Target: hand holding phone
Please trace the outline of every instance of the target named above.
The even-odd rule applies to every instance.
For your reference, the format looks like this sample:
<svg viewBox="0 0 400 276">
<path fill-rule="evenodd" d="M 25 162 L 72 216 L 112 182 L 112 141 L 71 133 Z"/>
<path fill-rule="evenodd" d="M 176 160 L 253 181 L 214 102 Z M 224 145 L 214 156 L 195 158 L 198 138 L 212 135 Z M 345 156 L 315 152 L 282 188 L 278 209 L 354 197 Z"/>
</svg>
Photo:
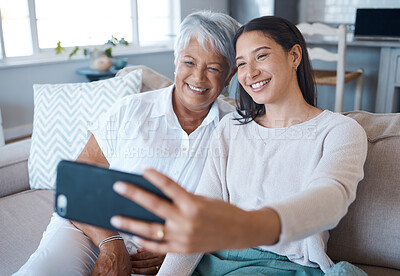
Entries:
<svg viewBox="0 0 400 276">
<path fill-rule="evenodd" d="M 131 233 L 114 227 L 109 223 L 112 216 L 119 215 L 149 222 L 164 223 L 164 220 L 132 201 L 116 193 L 113 189 L 113 184 L 118 181 L 128 182 L 169 201 L 171 200 L 166 196 L 156 187 L 140 175 L 113 170 L 83 163 L 62 160 L 58 165 L 57 170 L 55 208 L 57 213 L 62 217 L 116 231 Z"/>
</svg>

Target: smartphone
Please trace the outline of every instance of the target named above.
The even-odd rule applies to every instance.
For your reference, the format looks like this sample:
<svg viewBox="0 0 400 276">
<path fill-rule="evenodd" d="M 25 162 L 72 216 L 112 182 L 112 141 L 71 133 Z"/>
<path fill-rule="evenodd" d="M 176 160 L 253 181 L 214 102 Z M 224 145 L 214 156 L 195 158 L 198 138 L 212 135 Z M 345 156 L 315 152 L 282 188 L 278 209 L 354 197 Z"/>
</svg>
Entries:
<svg viewBox="0 0 400 276">
<path fill-rule="evenodd" d="M 166 200 L 171 201 L 165 194 L 151 183 L 140 175 L 113 170 L 78 162 L 62 160 L 58 164 L 57 169 L 55 203 L 55 207 L 56 211 L 60 216 L 68 219 L 93 225 L 112 230 L 133 234 L 126 231 L 115 228 L 109 223 L 112 216 L 119 215 L 133 218 L 149 222 L 164 223 L 164 220 L 132 201 L 116 193 L 113 189 L 113 184 L 117 181 L 122 181 L 130 183 L 148 191 Z"/>
</svg>

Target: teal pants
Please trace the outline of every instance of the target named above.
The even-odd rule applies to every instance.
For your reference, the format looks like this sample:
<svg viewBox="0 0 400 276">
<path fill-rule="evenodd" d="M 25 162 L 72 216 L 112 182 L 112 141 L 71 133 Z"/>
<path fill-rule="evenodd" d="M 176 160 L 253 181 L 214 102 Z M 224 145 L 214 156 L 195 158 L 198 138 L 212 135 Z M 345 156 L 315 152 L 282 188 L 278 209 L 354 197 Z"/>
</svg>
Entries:
<svg viewBox="0 0 400 276">
<path fill-rule="evenodd" d="M 320 276 L 325 274 L 318 268 L 307 267 L 291 262 L 287 257 L 257 248 L 250 248 L 242 250 L 226 250 L 211 254 L 205 254 L 193 274 L 194 276 L 202 275 L 206 276 L 223 275 L 235 276 L 244 275 L 254 275 L 289 276 Z M 360 269 L 347 262 L 341 262 L 331 267 L 325 275 L 336 276 L 344 275 L 349 276 L 364 276 L 368 275 Z"/>
</svg>

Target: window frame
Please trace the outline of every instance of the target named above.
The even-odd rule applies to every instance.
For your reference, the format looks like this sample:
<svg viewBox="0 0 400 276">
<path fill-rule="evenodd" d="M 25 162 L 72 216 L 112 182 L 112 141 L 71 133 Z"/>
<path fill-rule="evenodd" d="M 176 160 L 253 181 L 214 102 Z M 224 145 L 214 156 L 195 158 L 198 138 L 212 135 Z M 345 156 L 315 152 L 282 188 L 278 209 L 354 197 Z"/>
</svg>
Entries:
<svg viewBox="0 0 400 276">
<path fill-rule="evenodd" d="M 3 35 L 2 21 L 1 12 L 1 8 L 0 10 L 0 60 L 2 60 L 6 57 L 5 52 L 4 42 Z"/>
<path fill-rule="evenodd" d="M 21 66 L 30 64 L 49 63 L 59 62 L 73 60 L 87 59 L 80 50 L 75 56 L 70 59 L 67 54 L 60 55 L 56 55 L 54 49 L 41 49 L 39 46 L 37 25 L 35 4 L 35 0 L 27 0 L 32 46 L 32 55 L 13 57 L 7 57 L 5 51 L 1 15 L 0 18 L 0 68 L 8 67 Z M 128 46 L 113 48 L 113 56 L 143 54 L 160 52 L 173 51 L 174 37 L 165 42 L 160 41 L 157 45 L 147 46 L 140 46 L 139 40 L 137 0 L 131 0 L 131 6 L 132 38 L 132 40 Z M 171 9 L 170 27 L 171 31 L 175 34 L 177 30 L 173 27 L 178 17 L 180 22 L 180 0 L 169 0 Z M 67 52 L 71 51 L 74 47 L 66 47 Z M 88 45 L 86 46 L 80 46 L 81 48 L 97 46 L 95 45 Z"/>
</svg>

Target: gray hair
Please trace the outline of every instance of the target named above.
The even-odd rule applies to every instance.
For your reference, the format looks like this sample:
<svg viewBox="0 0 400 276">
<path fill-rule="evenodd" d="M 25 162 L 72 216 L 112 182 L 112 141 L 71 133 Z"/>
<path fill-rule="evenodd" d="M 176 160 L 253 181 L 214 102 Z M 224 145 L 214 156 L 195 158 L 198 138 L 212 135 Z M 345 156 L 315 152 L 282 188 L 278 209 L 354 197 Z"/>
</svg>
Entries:
<svg viewBox="0 0 400 276">
<path fill-rule="evenodd" d="M 237 21 L 228 15 L 222 13 L 218 13 L 207 11 L 200 11 L 189 14 L 182 22 L 179 29 L 175 43 L 174 50 L 175 58 L 178 58 L 180 51 L 186 48 L 193 37 L 205 50 L 207 41 L 215 51 L 225 57 L 229 67 L 229 72 L 228 76 L 231 74 L 236 66 L 235 57 L 235 52 L 233 42 L 234 36 L 240 25 Z"/>
</svg>

